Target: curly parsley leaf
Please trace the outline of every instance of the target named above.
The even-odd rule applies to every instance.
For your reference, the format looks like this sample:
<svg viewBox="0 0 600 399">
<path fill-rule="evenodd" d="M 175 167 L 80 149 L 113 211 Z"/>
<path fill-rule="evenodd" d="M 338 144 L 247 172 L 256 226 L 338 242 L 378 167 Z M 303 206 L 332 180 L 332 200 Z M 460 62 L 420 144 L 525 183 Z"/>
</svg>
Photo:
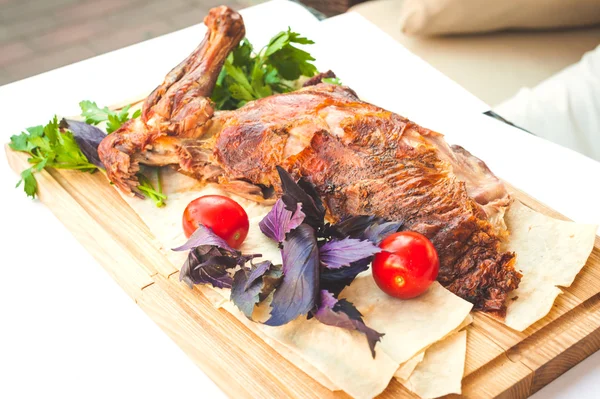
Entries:
<svg viewBox="0 0 600 399">
<path fill-rule="evenodd" d="M 106 122 L 106 129 L 109 134 L 119 129 L 121 125 L 131 119 L 134 119 L 140 116 L 141 112 L 140 110 L 135 111 L 130 118 L 129 114 L 130 104 L 117 111 L 111 110 L 107 107 L 100 108 L 95 102 L 85 100 L 78 103 L 82 111 L 81 115 L 85 118 L 85 122 L 92 125 L 97 125 L 103 122 Z"/>
</svg>

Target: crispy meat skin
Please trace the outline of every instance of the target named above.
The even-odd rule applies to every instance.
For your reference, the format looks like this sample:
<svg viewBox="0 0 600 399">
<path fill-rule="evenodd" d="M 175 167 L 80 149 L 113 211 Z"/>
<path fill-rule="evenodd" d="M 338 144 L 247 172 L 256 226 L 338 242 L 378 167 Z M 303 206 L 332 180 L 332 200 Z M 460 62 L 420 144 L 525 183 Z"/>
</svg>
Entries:
<svg viewBox="0 0 600 399">
<path fill-rule="evenodd" d="M 502 215 L 511 200 L 503 185 L 482 162 L 460 147 L 450 147 L 440 134 L 421 127 L 398 115 L 364 102 L 350 88 L 320 83 L 308 86 L 291 93 L 276 95 L 249 103 L 239 110 L 214 113 L 208 98 L 227 53 L 243 38 L 243 23 L 238 14 L 224 6 L 211 10 L 205 21 L 209 29 L 205 39 L 198 49 L 168 75 L 165 80 L 146 100 L 141 118 L 124 126 L 101 142 L 99 153 L 110 179 L 125 192 L 137 192 L 135 174 L 139 163 L 158 165 L 176 164 L 180 171 L 202 180 L 217 181 L 224 188 L 258 201 L 265 201 L 267 192 L 280 193 L 279 180 L 275 166 L 280 165 L 298 178 L 304 177 L 314 184 L 325 202 L 331 217 L 338 220 L 347 216 L 367 214 L 402 221 L 405 229 L 418 231 L 432 240 L 440 257 L 439 281 L 453 292 L 473 303 L 475 308 L 501 316 L 505 315 L 507 294 L 518 286 L 521 276 L 514 268 L 515 254 L 500 252 L 500 238 L 506 233 Z"/>
</svg>

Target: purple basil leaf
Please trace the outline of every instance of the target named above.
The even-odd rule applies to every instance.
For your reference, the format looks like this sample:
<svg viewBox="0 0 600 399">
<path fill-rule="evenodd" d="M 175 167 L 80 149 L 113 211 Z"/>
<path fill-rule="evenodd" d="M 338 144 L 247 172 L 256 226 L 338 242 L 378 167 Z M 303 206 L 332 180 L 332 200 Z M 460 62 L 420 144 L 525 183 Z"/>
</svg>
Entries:
<svg viewBox="0 0 600 399">
<path fill-rule="evenodd" d="M 381 339 L 384 335 L 366 326 L 362 318 L 362 314 L 356 309 L 352 303 L 344 299 L 337 300 L 332 293 L 322 290 L 320 293 L 320 304 L 317 310 L 314 314 L 315 318 L 324 324 L 338 327 L 350 330 L 355 330 L 362 333 L 366 336 L 373 358 L 375 357 L 375 346 Z"/>
<path fill-rule="evenodd" d="M 299 202 L 294 212 L 287 210 L 283 201 L 279 199 L 267 215 L 263 218 L 259 224 L 260 229 L 264 235 L 280 243 L 285 239 L 286 234 L 300 225 L 306 216 L 302 211 L 302 206 Z"/>
<path fill-rule="evenodd" d="M 338 269 L 332 269 L 322 268 L 320 279 L 320 287 L 329 291 L 337 297 L 342 290 L 348 285 L 350 285 L 357 275 L 368 269 L 371 262 L 371 258 L 367 258 L 360 261 L 352 263 L 350 266 Z"/>
<path fill-rule="evenodd" d="M 261 280 L 256 280 L 248 287 L 248 281 L 249 274 L 246 270 L 242 268 L 235 273 L 233 280 L 230 299 L 242 312 L 246 317 L 251 318 L 255 306 L 259 301 L 259 296 L 263 284 Z"/>
<path fill-rule="evenodd" d="M 255 305 L 260 302 L 266 299 L 279 284 L 283 275 L 280 266 L 273 266 L 270 261 L 264 261 L 257 265 L 249 272 L 244 268 L 238 270 L 234 276 L 231 294 L 231 299 L 238 308 L 249 318 L 251 318 Z M 254 275 L 254 280 L 250 280 Z"/>
<path fill-rule="evenodd" d="M 232 279 L 227 269 L 233 268 L 239 263 L 237 258 L 221 254 L 217 248 L 211 248 L 208 252 L 204 253 L 194 250 L 190 251 L 189 255 L 180 272 L 180 281 L 185 281 L 190 287 L 196 284 L 210 284 L 215 287 L 220 288 L 231 288 L 232 283 Z"/>
<path fill-rule="evenodd" d="M 262 301 L 268 297 L 281 283 L 283 276 L 281 265 L 272 265 L 268 272 L 262 277 L 263 284 L 260 295 L 260 301 Z"/>
<path fill-rule="evenodd" d="M 200 225 L 197 230 L 193 233 L 185 244 L 179 247 L 172 249 L 174 251 L 184 251 L 193 249 L 202 246 L 215 246 L 223 249 L 232 253 L 238 254 L 239 252 L 229 246 L 223 239 L 218 236 L 209 228 L 203 225 Z"/>
<path fill-rule="evenodd" d="M 327 226 L 324 232 L 326 236 L 342 238 L 347 237 L 363 239 L 367 239 L 377 245 L 388 235 L 399 231 L 403 224 L 402 222 L 389 222 L 382 218 L 374 216 L 361 215 L 350 217 L 332 226 Z"/>
<path fill-rule="evenodd" d="M 318 248 L 314 229 L 306 224 L 302 224 L 291 232 L 283 243 L 282 253 L 283 265 L 283 278 L 281 283 L 274 293 L 271 305 L 271 317 L 264 323 L 271 326 L 277 326 L 285 324 L 303 314 L 307 314 L 316 304 L 319 287 L 319 267 Z"/>
<path fill-rule="evenodd" d="M 374 216 L 360 215 L 349 217 L 329 227 L 328 231 L 331 236 L 335 236 L 339 238 L 351 237 L 352 238 L 361 238 L 365 230 L 371 225 L 385 222 L 385 219 Z"/>
<path fill-rule="evenodd" d="M 384 238 L 393 233 L 398 232 L 403 225 L 403 222 L 382 222 L 384 223 L 373 224 L 366 228 L 361 238 L 367 239 L 372 242 L 376 245 L 379 245 Z"/>
<path fill-rule="evenodd" d="M 346 239 L 338 240 L 334 239 L 327 242 L 319 249 L 319 257 L 322 264 L 329 269 L 337 269 L 350 266 L 353 263 L 369 257 L 381 251 L 381 249 L 376 246 L 370 241 L 366 240 L 362 241 L 355 238 L 344 238 Z"/>
<path fill-rule="evenodd" d="M 270 269 L 272 265 L 271 261 L 265 260 L 267 261 L 260 262 L 254 266 L 248 276 L 247 280 L 243 289 L 246 290 L 258 279 L 263 277 L 264 274 Z"/>
<path fill-rule="evenodd" d="M 83 122 L 70 120 L 62 119 L 60 123 L 60 127 L 71 131 L 79 147 L 90 163 L 104 169 L 104 166 L 99 157 L 98 152 L 98 147 L 101 141 L 106 137 L 106 133 L 96 127 Z"/>
<path fill-rule="evenodd" d="M 289 173 L 277 165 L 277 170 L 279 174 L 282 186 L 283 193 L 282 200 L 289 211 L 296 212 L 298 202 L 302 204 L 302 210 L 305 215 L 304 222 L 316 229 L 322 227 L 324 223 L 325 209 L 321 200 L 313 185 L 301 178 L 297 184 Z"/>
</svg>

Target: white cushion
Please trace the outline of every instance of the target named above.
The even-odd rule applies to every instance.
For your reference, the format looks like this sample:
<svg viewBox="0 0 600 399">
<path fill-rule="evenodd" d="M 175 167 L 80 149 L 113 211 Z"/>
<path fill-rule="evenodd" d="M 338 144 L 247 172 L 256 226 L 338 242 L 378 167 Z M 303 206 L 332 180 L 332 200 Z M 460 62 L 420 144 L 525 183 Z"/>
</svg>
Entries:
<svg viewBox="0 0 600 399">
<path fill-rule="evenodd" d="M 499 115 L 537 135 L 579 152 L 600 162 L 600 45 L 594 50 L 589 52 L 577 63 L 544 81 L 532 89 L 528 88 L 521 89 L 517 95 L 501 104 L 494 109 Z"/>
<path fill-rule="evenodd" d="M 520 28 L 531 29 L 542 29 L 581 26 L 600 23 L 600 0 L 404 0 L 400 21 L 401 30 L 405 33 L 419 35 L 433 35 L 480 32 Z"/>
</svg>

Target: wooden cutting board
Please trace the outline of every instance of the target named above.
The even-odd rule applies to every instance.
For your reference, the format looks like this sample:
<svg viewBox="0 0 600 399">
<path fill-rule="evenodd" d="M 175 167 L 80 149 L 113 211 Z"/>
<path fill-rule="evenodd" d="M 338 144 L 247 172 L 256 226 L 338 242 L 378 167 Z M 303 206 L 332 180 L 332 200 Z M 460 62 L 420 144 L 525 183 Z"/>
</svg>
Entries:
<svg viewBox="0 0 600 399">
<path fill-rule="evenodd" d="M 214 307 L 199 291 L 179 282 L 178 273 L 160 251 L 157 242 L 147 227 L 130 207 L 108 183 L 104 175 L 52 169 L 36 174 L 39 186 L 39 198 L 72 233 L 127 293 L 187 354 L 225 393 L 234 398 L 315 398 L 348 397 L 342 392 L 331 392 L 282 357 L 226 311 Z M 595 247 L 586 265 L 574 282 L 556 301 L 550 314 L 523 332 L 517 332 L 486 316 L 474 313 L 474 324 L 469 326 L 463 396 L 470 398 L 524 398 L 534 393 L 600 348 L 600 238 L 596 237 Z M 560 219 L 566 219 L 522 192 L 509 187 L 512 195 L 535 210 Z M 416 397 L 393 379 L 381 398 L 409 398 Z M 13 152 L 6 146 L 9 164 L 17 173 L 28 167 L 26 154 Z"/>
</svg>

